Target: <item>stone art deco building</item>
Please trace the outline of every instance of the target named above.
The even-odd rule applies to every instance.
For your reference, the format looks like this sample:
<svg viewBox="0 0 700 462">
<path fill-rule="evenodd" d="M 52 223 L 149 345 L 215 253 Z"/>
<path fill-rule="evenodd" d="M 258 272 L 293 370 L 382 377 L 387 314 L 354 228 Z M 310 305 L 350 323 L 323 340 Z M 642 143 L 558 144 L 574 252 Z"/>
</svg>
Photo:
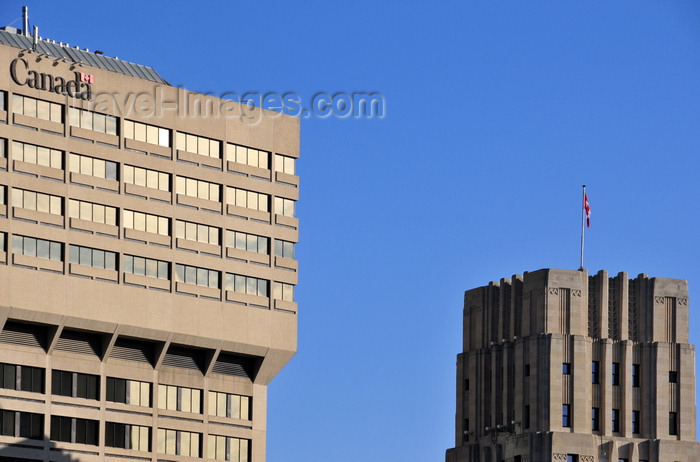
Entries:
<svg viewBox="0 0 700 462">
<path fill-rule="evenodd" d="M 611 278 L 604 270 L 591 277 L 584 271 L 543 269 L 470 290 L 465 293 L 463 351 L 457 359 L 456 447 L 447 451 L 446 462 L 533 462 L 552 461 L 583 462 L 694 462 L 700 459 L 700 444 L 695 442 L 695 350 L 688 342 L 688 293 L 686 280 L 651 278 L 644 274 L 630 280 L 625 272 Z"/>
<path fill-rule="evenodd" d="M 297 306 L 293 298 L 298 273 L 294 250 L 298 234 L 294 213 L 299 187 L 294 165 L 299 153 L 299 120 L 228 103 L 228 114 L 213 113 L 225 102 L 168 85 L 153 69 L 30 36 L 6 27 L 0 35 L 0 460 L 100 460 L 183 461 L 209 459 L 251 462 L 265 461 L 266 386 L 297 351 Z M 247 117 L 231 116 L 241 109 Z"/>
</svg>

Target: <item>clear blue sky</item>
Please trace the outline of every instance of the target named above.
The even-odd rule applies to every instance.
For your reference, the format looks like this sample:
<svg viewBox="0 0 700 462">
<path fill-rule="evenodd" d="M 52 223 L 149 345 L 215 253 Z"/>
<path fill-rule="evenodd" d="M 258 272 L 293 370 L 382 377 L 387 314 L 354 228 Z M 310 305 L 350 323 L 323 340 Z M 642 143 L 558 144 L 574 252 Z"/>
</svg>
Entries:
<svg viewBox="0 0 700 462">
<path fill-rule="evenodd" d="M 581 186 L 587 183 L 593 215 L 587 238 L 586 268 L 685 279 L 690 283 L 691 343 L 700 344 L 699 184 L 700 164 L 700 4 L 696 1 L 599 1 L 321 2 L 200 2 L 212 7 L 194 7 L 191 1 L 48 2 L 11 0 L 0 7 L 4 24 L 19 16 L 22 3 L 30 4 L 30 23 L 40 26 L 40 35 L 156 68 L 172 84 L 217 94 L 227 91 L 295 92 L 307 99 L 317 92 L 377 91 L 386 98 L 384 119 L 303 118 L 301 125 L 301 200 L 297 209 L 300 219 L 299 352 L 269 387 L 268 462 L 441 461 L 454 442 L 455 358 L 461 347 L 462 291 L 517 273 L 547 267 L 578 268 Z"/>
</svg>

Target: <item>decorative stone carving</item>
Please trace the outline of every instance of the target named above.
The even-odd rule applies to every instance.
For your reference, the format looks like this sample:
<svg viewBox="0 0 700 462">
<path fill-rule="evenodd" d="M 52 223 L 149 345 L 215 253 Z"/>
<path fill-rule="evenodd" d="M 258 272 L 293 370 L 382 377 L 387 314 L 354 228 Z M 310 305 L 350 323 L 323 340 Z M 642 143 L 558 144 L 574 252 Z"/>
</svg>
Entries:
<svg viewBox="0 0 700 462">
<path fill-rule="evenodd" d="M 571 291 L 571 295 L 575 297 L 581 297 L 581 290 L 579 289 L 572 289 Z"/>
<path fill-rule="evenodd" d="M 549 288 L 549 294 L 554 295 L 558 295 L 559 293 L 559 289 L 557 288 Z"/>
<path fill-rule="evenodd" d="M 594 457 L 595 456 L 589 455 L 581 455 L 580 458 L 580 462 L 595 462 Z"/>
<path fill-rule="evenodd" d="M 567 454 L 554 453 L 552 456 L 552 460 L 558 461 L 556 460 L 566 461 L 567 459 Z"/>
<path fill-rule="evenodd" d="M 678 298 L 677 301 L 678 305 L 687 306 L 687 302 L 688 302 L 686 298 Z"/>
<path fill-rule="evenodd" d="M 665 297 L 657 296 L 654 299 L 655 303 L 657 304 L 661 304 L 665 303 Z"/>
</svg>

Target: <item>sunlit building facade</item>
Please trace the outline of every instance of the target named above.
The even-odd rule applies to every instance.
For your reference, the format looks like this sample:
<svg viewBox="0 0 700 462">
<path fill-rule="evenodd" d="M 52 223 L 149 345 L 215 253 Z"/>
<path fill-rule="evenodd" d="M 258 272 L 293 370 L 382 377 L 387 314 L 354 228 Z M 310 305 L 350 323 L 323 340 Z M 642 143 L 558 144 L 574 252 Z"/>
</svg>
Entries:
<svg viewBox="0 0 700 462">
<path fill-rule="evenodd" d="M 590 277 L 586 271 L 543 269 L 470 290 L 465 293 L 463 317 L 463 352 L 457 356 L 457 397 L 455 447 L 447 451 L 446 462 L 529 462 L 552 461 L 581 462 L 689 462 L 700 460 L 700 444 L 696 442 L 695 381 L 695 351 L 688 339 L 689 308 L 687 282 L 683 280 L 652 278 L 642 274 L 631 280 L 625 272 L 611 278 L 604 270 Z"/>
<path fill-rule="evenodd" d="M 297 346 L 297 305 L 294 298 L 298 267 L 294 252 L 299 230 L 294 208 L 299 195 L 296 162 L 299 152 L 299 119 L 246 107 L 171 86 L 151 68 L 4 28 L 0 36 L 0 309 L 0 460 L 117 460 L 182 461 L 208 459 L 250 462 L 265 461 L 267 385 L 294 354 Z"/>
</svg>

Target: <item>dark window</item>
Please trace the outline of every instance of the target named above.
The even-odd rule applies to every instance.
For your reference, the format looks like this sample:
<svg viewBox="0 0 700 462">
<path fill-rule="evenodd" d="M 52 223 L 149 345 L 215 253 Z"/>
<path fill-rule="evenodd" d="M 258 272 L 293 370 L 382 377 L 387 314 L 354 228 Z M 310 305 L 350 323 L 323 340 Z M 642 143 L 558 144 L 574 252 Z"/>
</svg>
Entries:
<svg viewBox="0 0 700 462">
<path fill-rule="evenodd" d="M 464 382 L 464 390 L 467 391 L 469 390 L 470 382 L 469 384 L 469 379 L 465 379 Z"/>
<path fill-rule="evenodd" d="M 97 445 L 98 435 L 98 421 L 85 419 L 75 419 L 75 443 L 78 443 L 92 445 Z"/>
<path fill-rule="evenodd" d="M 107 389 L 106 392 L 107 393 L 106 400 L 113 402 L 126 403 L 127 401 L 126 385 L 127 381 L 125 379 L 121 379 L 108 377 L 106 384 Z"/>
<path fill-rule="evenodd" d="M 677 371 L 669 371 L 669 383 L 677 383 Z"/>
<path fill-rule="evenodd" d="M 2 410 L 0 422 L 0 434 L 7 436 L 19 437 L 29 439 L 37 439 L 41 440 L 43 437 L 43 415 L 30 413 Z M 17 432 L 16 422 L 19 417 L 19 431 Z"/>
<path fill-rule="evenodd" d="M 571 373 L 571 363 L 562 363 L 562 374 L 565 375 L 570 375 Z"/>
<path fill-rule="evenodd" d="M 51 440 L 93 445 L 97 445 L 98 439 L 98 421 L 92 420 L 66 417 L 56 416 L 51 416 Z"/>
<path fill-rule="evenodd" d="M 44 392 L 44 369 L 27 366 L 20 366 L 9 364 L 0 364 L 0 387 L 2 388 L 42 393 Z M 19 378 L 19 384 L 17 380 Z"/>
<path fill-rule="evenodd" d="M 618 409 L 612 409 L 612 432 L 619 432 L 620 430 L 620 410 Z"/>
<path fill-rule="evenodd" d="M 0 422 L 0 434 L 6 436 L 15 436 L 15 411 L 2 410 L 1 412 L 2 418 Z"/>
<path fill-rule="evenodd" d="M 464 419 L 463 438 L 464 441 L 469 441 L 469 433 L 468 435 L 469 427 L 469 419 L 467 418 L 465 419 Z"/>
<path fill-rule="evenodd" d="M 105 425 L 105 445 L 109 447 L 126 448 L 126 425 L 122 424 L 107 422 Z"/>
<path fill-rule="evenodd" d="M 95 375 L 86 374 L 55 370 L 52 373 L 52 394 L 63 396 L 74 397 L 99 400 L 99 377 Z"/>
<path fill-rule="evenodd" d="M 20 421 L 19 436 L 23 438 L 43 440 L 44 422 L 44 416 L 40 414 L 26 413 L 20 413 Z"/>
<path fill-rule="evenodd" d="M 565 427 L 570 427 L 570 405 L 568 404 L 563 404 L 562 409 L 562 426 Z"/>
<path fill-rule="evenodd" d="M 594 407 L 592 409 L 592 431 L 600 431 L 600 408 Z"/>
<path fill-rule="evenodd" d="M 677 413 L 675 412 L 670 412 L 669 415 L 669 434 L 672 435 L 677 435 Z"/>
<path fill-rule="evenodd" d="M 640 411 L 638 410 L 633 410 L 632 413 L 632 430 L 633 434 L 637 434 L 641 433 L 640 422 Z"/>
<path fill-rule="evenodd" d="M 599 369 L 600 365 L 599 361 L 593 361 L 592 364 L 592 383 L 595 384 L 599 384 Z"/>
<path fill-rule="evenodd" d="M 527 376 L 525 377 L 530 376 L 530 365 L 528 364 L 527 363 L 524 367 L 524 375 Z"/>
<path fill-rule="evenodd" d="M 614 362 L 612 364 L 612 386 L 616 386 L 620 385 L 620 363 Z"/>
<path fill-rule="evenodd" d="M 9 389 L 13 389 L 13 390 L 17 388 L 16 379 L 16 372 L 17 366 L 9 364 L 0 364 L 0 367 L 2 371 L 2 388 Z"/>
<path fill-rule="evenodd" d="M 51 420 L 50 439 L 56 441 L 71 442 L 71 425 L 72 419 L 69 417 L 51 416 Z"/>
<path fill-rule="evenodd" d="M 641 386 L 640 385 L 640 365 L 638 364 L 633 364 L 632 367 L 632 386 L 636 388 Z"/>
<path fill-rule="evenodd" d="M 567 454 L 567 462 L 578 462 L 579 460 L 579 459 L 578 455 L 574 454 Z"/>
<path fill-rule="evenodd" d="M 530 426 L 530 406 L 526 405 L 524 410 L 523 421 L 523 427 L 527 430 Z"/>
</svg>

